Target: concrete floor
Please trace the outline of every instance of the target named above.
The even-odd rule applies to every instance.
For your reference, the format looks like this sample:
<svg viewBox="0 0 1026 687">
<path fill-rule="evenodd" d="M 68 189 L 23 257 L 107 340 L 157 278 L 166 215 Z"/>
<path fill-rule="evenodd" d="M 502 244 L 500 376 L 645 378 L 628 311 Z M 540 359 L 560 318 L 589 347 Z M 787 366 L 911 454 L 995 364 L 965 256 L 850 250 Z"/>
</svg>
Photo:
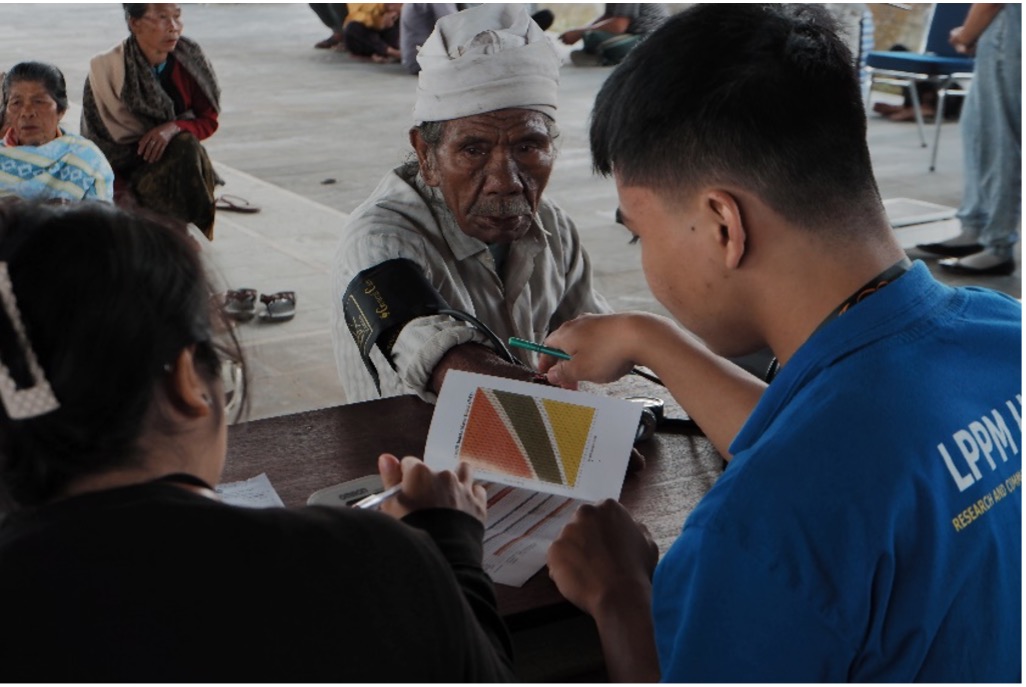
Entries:
<svg viewBox="0 0 1026 687">
<path fill-rule="evenodd" d="M 219 77 L 223 93 L 220 129 L 206 144 L 227 185 L 223 191 L 240 196 L 264 208 L 255 215 L 219 213 L 214 243 L 205 251 L 224 285 L 253 287 L 264 293 L 293 288 L 297 292 L 298 314 L 292 322 L 270 325 L 258 321 L 238 327 L 249 356 L 252 384 L 250 419 L 344 403 L 332 356 L 328 318 L 333 297 L 328 286 L 332 252 L 346 214 L 367 197 L 386 171 L 410 155 L 407 137 L 417 81 L 396 65 L 375 65 L 311 47 L 328 33 L 306 4 L 213 4 L 184 6 L 185 33 L 202 44 Z M 593 262 L 599 287 L 615 308 L 664 312 L 647 291 L 636 249 L 626 249 L 626 234 L 612 222 L 616 199 L 612 181 L 592 176 L 585 132 L 594 95 L 610 71 L 601 68 L 581 69 L 567 65 L 562 69 L 559 114 L 561 153 L 547 193 L 574 217 Z M 118 4 L 0 4 L 0 71 L 22 60 L 49 61 L 65 72 L 73 105 L 64 123 L 77 131 L 80 98 L 89 58 L 127 35 Z M 870 117 L 869 140 L 881 193 L 885 199 L 905 197 L 957 208 L 961 195 L 961 146 L 957 125 L 944 125 L 937 172 L 928 172 L 929 149 L 919 147 L 914 125 Z M 1012 277 L 980 279 L 978 283 L 1021 297 L 1021 266 Z M 955 224 L 927 227 L 928 237 L 957 231 Z M 920 241 L 919 230 L 899 230 L 905 246 Z M 946 282 L 964 284 L 973 281 L 944 277 Z"/>
</svg>

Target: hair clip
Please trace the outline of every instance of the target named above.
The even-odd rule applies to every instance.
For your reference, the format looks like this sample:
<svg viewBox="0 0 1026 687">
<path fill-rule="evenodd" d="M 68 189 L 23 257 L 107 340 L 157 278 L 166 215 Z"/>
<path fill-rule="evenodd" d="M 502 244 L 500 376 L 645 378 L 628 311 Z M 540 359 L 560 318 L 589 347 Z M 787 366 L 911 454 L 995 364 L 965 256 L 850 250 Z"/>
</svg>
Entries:
<svg viewBox="0 0 1026 687">
<path fill-rule="evenodd" d="M 6 262 L 0 262 L 0 301 L 14 329 L 18 343 L 25 357 L 33 383 L 30 387 L 19 389 L 7 366 L 0 360 L 0 398 L 9 418 L 16 420 L 28 419 L 49 413 L 60 406 L 28 340 L 24 325 L 18 308 Z"/>
</svg>

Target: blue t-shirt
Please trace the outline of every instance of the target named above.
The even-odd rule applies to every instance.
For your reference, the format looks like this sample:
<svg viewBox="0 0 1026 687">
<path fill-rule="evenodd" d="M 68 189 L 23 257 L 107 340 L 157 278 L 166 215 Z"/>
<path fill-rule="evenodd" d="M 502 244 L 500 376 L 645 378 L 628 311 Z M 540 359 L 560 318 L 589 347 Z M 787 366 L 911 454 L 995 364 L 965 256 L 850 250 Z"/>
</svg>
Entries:
<svg viewBox="0 0 1026 687">
<path fill-rule="evenodd" d="M 1021 672 L 1021 305 L 1013 299 L 982 289 L 941 286 L 920 262 L 905 275 L 817 331 L 782 369 L 731 446 L 732 463 L 685 523 L 684 531 L 655 570 L 653 610 L 662 675 L 666 681 L 1019 681 Z"/>
</svg>

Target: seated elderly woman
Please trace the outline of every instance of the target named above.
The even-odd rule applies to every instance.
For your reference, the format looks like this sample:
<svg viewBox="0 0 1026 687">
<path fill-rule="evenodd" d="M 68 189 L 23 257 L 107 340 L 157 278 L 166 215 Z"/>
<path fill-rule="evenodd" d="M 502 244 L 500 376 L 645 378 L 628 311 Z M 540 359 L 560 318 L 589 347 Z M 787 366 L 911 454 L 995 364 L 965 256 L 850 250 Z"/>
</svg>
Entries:
<svg viewBox="0 0 1026 687">
<path fill-rule="evenodd" d="M 60 122 L 69 105 L 64 75 L 55 66 L 37 62 L 23 62 L 14 66 L 2 79 L 2 94 L 0 110 L 0 129 L 3 137 L 0 141 L 0 196 L 16 196 L 32 199 L 51 199 L 73 201 L 87 199 L 112 200 L 114 175 L 110 165 L 98 147 L 89 140 L 61 129 Z"/>
<path fill-rule="evenodd" d="M 182 35 L 181 8 L 176 4 L 123 4 L 130 35 L 112 49 L 93 58 L 84 89 L 81 131 L 104 151 L 116 174 L 115 201 L 120 204 L 138 203 L 144 207 L 195 225 L 212 240 L 215 209 L 214 187 L 218 178 L 201 143 L 217 130 L 220 90 L 212 67 L 197 44 Z"/>
<path fill-rule="evenodd" d="M 4 137 L 9 129 L 9 125 L 7 122 L 6 108 L 2 106 L 2 102 L 0 102 L 0 138 Z M 0 72 L 0 86 L 6 77 L 6 72 Z M 0 100 L 2 100 L 2 95 L 0 95 Z"/>
<path fill-rule="evenodd" d="M 509 637 L 496 610 L 494 588 L 481 566 L 485 494 L 464 465 L 454 473 L 434 473 L 416 458 L 379 457 L 379 467 L 385 486 L 401 485 L 399 493 L 376 511 L 325 507 L 254 509 L 222 504 L 213 489 L 225 464 L 228 404 L 221 361 L 243 359 L 212 303 L 200 256 L 184 231 L 110 205 L 95 203 L 55 206 L 23 201 L 0 206 L 0 486 L 16 507 L 0 524 L 0 598 L 4 598 L 0 636 L 5 680 L 59 682 L 481 682 L 511 679 Z"/>
</svg>

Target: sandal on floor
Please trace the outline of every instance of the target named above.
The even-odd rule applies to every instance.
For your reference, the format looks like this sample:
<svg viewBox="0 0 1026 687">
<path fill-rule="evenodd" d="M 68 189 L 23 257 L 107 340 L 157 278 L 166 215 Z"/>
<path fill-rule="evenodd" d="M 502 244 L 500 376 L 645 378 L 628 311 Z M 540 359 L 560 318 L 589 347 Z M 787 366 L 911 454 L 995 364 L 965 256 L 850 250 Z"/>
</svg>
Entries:
<svg viewBox="0 0 1026 687">
<path fill-rule="evenodd" d="M 215 207 L 219 210 L 243 213 L 255 213 L 260 212 L 260 207 L 253 205 L 248 201 L 240 197 L 228 194 L 224 194 L 215 199 Z"/>
<path fill-rule="evenodd" d="M 238 321 L 249 321 L 255 314 L 255 305 L 257 294 L 256 289 L 246 288 L 231 290 L 225 292 L 223 308 L 226 315 Z"/>
<path fill-rule="evenodd" d="M 269 295 L 261 293 L 260 300 L 267 308 L 266 312 L 261 314 L 261 318 L 265 321 L 284 321 L 291 320 L 295 314 L 296 297 L 294 291 L 285 291 Z"/>
</svg>

